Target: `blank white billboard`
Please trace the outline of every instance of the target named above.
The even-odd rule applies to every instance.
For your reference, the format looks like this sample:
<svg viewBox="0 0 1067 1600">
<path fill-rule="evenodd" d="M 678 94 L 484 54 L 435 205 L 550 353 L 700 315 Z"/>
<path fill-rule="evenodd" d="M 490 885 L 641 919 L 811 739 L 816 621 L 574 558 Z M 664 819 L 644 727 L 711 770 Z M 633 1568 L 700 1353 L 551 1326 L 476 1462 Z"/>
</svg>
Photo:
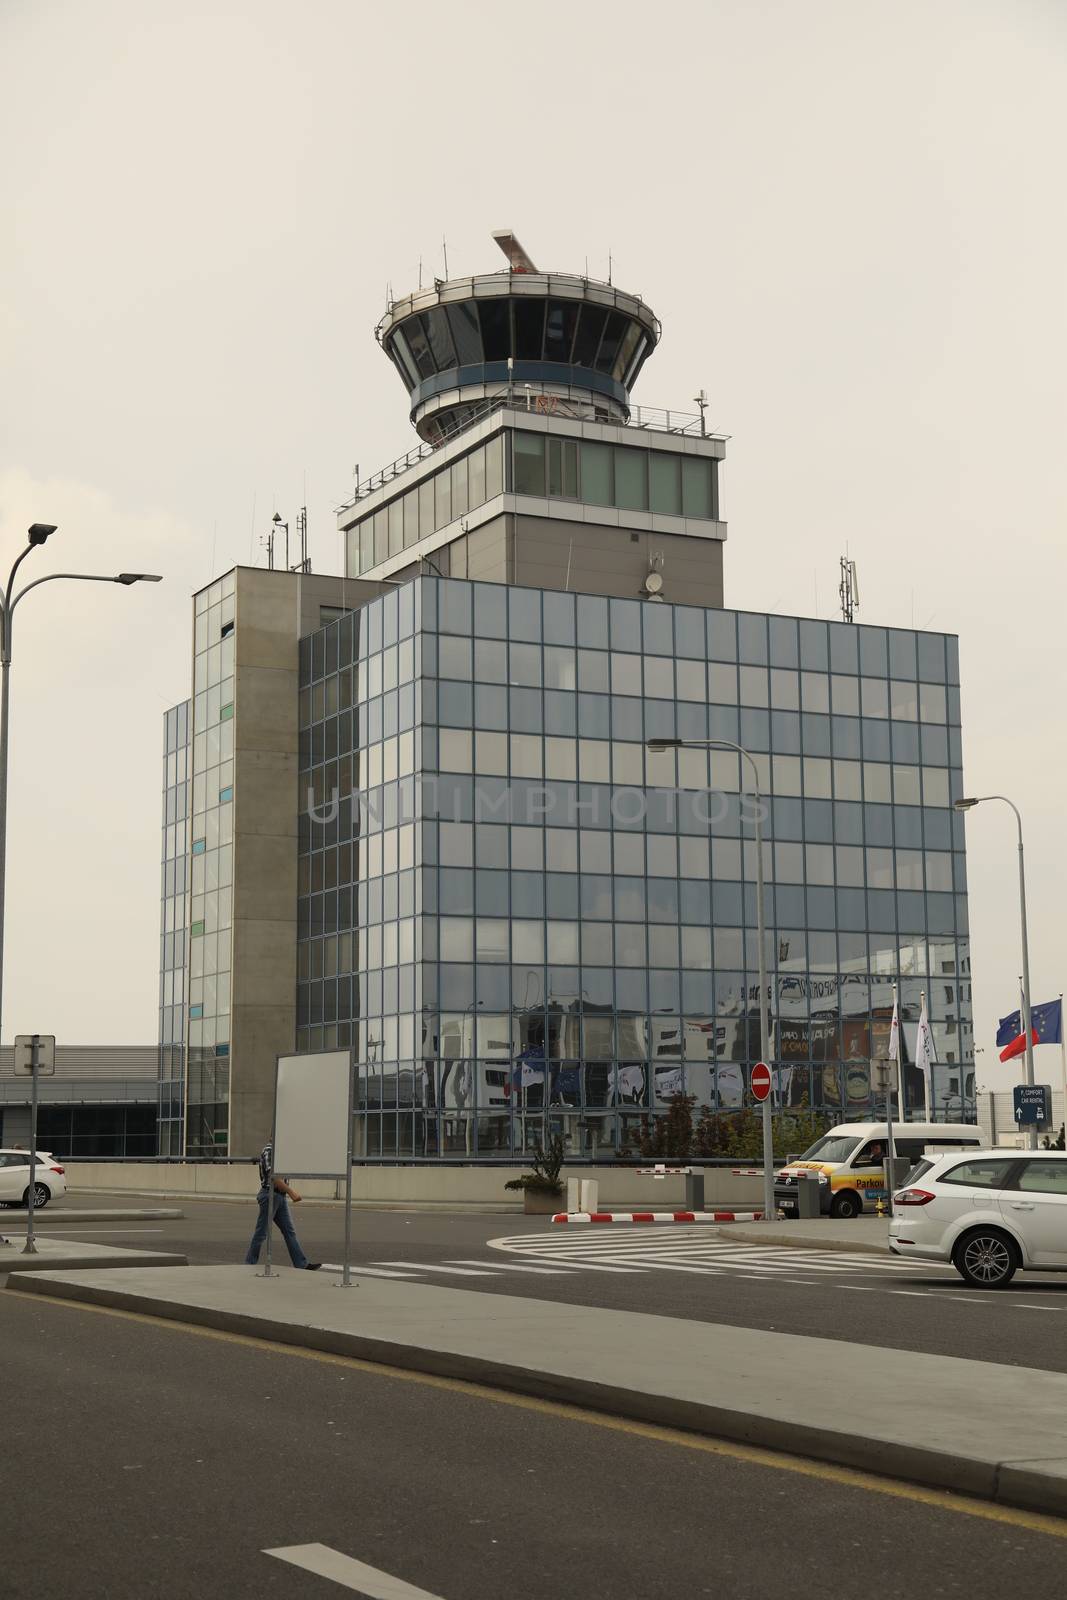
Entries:
<svg viewBox="0 0 1067 1600">
<path fill-rule="evenodd" d="M 277 1070 L 274 1154 L 274 1171 L 281 1176 L 344 1177 L 349 1158 L 349 1079 L 352 1052 L 345 1049 L 278 1057 Z"/>
</svg>

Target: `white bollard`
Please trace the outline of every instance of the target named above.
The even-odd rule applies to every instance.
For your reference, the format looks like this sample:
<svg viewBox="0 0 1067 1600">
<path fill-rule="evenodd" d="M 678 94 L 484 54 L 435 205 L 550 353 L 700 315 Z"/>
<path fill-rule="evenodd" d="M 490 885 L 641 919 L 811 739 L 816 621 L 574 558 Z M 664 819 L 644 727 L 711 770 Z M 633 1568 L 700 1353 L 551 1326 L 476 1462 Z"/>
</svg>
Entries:
<svg viewBox="0 0 1067 1600">
<path fill-rule="evenodd" d="M 575 1214 L 583 1210 L 581 1194 L 583 1183 L 579 1178 L 567 1178 L 567 1191 L 566 1210 L 568 1214 Z"/>
<path fill-rule="evenodd" d="M 598 1209 L 598 1179 L 582 1179 L 580 1183 L 580 1195 L 581 1203 L 578 1209 L 585 1213 L 595 1213 Z"/>
</svg>

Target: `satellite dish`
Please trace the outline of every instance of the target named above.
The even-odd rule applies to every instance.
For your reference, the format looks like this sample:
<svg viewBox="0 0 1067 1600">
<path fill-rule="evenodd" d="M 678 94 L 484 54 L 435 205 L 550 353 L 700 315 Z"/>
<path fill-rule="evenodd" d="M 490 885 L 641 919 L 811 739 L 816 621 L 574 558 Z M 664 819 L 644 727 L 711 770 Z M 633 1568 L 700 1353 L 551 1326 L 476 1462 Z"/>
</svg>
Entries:
<svg viewBox="0 0 1067 1600">
<path fill-rule="evenodd" d="M 661 573 L 652 570 L 646 577 L 644 586 L 647 592 L 651 595 L 658 595 L 662 589 L 663 585 L 663 579 Z"/>
</svg>

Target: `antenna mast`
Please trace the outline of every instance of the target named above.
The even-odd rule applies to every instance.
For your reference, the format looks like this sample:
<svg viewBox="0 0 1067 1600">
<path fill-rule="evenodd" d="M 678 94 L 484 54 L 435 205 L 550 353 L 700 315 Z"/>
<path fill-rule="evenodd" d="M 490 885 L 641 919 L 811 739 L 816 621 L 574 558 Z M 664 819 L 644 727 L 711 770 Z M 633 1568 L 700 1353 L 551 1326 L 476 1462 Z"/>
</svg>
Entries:
<svg viewBox="0 0 1067 1600">
<path fill-rule="evenodd" d="M 308 555 L 307 524 L 307 506 L 302 506 L 297 518 L 297 525 L 300 547 L 300 560 L 295 570 L 306 573 L 311 571 L 310 561 Z"/>
<path fill-rule="evenodd" d="M 839 563 L 841 575 L 839 589 L 842 617 L 846 623 L 852 623 L 854 619 L 854 612 L 860 605 L 857 569 L 856 563 L 846 555 L 841 557 Z"/>
</svg>

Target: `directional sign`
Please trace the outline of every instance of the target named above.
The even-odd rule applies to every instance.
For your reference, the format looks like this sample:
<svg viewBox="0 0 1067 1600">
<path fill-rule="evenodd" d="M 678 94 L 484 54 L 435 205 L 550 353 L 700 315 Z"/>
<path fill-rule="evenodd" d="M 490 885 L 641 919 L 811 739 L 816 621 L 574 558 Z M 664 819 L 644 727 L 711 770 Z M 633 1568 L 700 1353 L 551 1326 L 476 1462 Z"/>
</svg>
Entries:
<svg viewBox="0 0 1067 1600">
<path fill-rule="evenodd" d="M 38 1075 L 53 1075 L 55 1071 L 55 1036 L 47 1035 L 23 1035 L 14 1037 L 14 1073 L 28 1076 L 32 1075 L 33 1042 L 36 1037 L 38 1044 Z"/>
<path fill-rule="evenodd" d="M 1017 1123 L 1021 1126 L 1039 1126 L 1050 1123 L 1052 1119 L 1051 1106 L 1051 1086 L 1043 1084 L 1025 1085 L 1015 1085 L 1013 1092 L 1014 1114 Z"/>
<path fill-rule="evenodd" d="M 765 1101 L 771 1093 L 772 1081 L 772 1076 L 767 1064 L 758 1061 L 752 1068 L 750 1079 L 750 1086 L 753 1097 L 760 1102 Z"/>
</svg>

